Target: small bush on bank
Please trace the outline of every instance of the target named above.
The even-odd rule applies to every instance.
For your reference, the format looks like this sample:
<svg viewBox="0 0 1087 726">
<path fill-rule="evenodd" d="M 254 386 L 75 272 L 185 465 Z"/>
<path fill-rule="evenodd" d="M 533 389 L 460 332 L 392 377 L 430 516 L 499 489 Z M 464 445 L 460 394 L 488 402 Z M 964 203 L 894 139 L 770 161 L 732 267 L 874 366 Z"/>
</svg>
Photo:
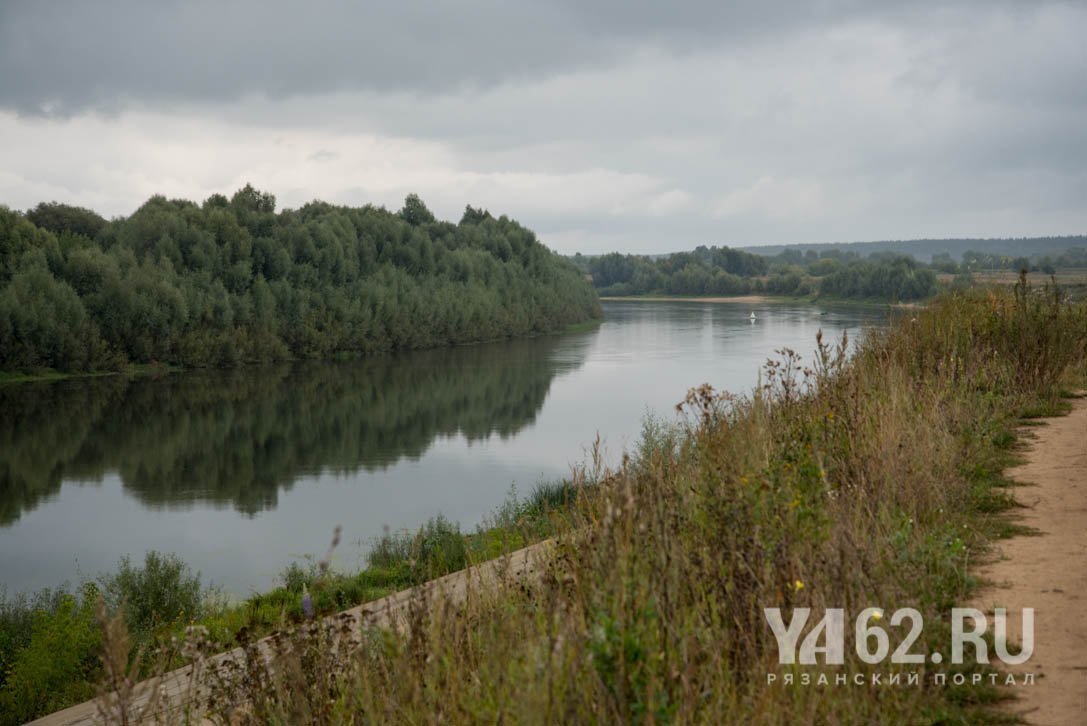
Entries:
<svg viewBox="0 0 1087 726">
<path fill-rule="evenodd" d="M 19 651 L 27 647 L 31 642 L 35 617 L 35 613 L 56 613 L 66 599 L 71 596 L 67 585 L 55 588 L 47 588 L 32 594 L 22 593 L 10 599 L 4 591 L 0 590 L 0 688 L 2 688 Z"/>
<path fill-rule="evenodd" d="M 317 576 L 317 572 L 315 567 L 311 566 L 307 568 L 302 566 L 298 562 L 293 562 L 280 574 L 284 589 L 291 593 L 300 595 L 304 589 L 311 587 Z"/>
<path fill-rule="evenodd" d="M 43 714 L 93 697 L 99 669 L 98 650 L 100 635 L 93 611 L 99 595 L 94 584 L 88 584 L 78 593 L 51 591 L 34 598 L 34 605 L 20 609 L 18 620 L 24 620 L 28 614 L 31 623 L 29 639 L 23 647 L 14 653 L 6 668 L 0 690 L 0 723 L 22 723 Z M 5 627 L 16 619 L 5 619 Z M 6 607 L 7 615 L 13 615 L 12 609 Z"/>
<path fill-rule="evenodd" d="M 464 536 L 457 525 L 451 524 L 442 514 L 430 519 L 414 535 L 408 532 L 388 533 L 376 542 L 368 556 L 368 563 L 372 569 L 403 572 L 410 571 L 413 582 L 423 582 L 463 568 L 467 565 L 467 549 Z"/>
<path fill-rule="evenodd" d="M 148 634 L 160 626 L 182 622 L 201 616 L 206 599 L 199 574 L 193 574 L 188 565 L 175 555 L 148 551 L 142 567 L 133 565 L 128 557 L 123 557 L 116 572 L 100 578 L 103 594 L 108 608 L 113 612 L 123 608 L 129 630 L 138 634 Z"/>
</svg>

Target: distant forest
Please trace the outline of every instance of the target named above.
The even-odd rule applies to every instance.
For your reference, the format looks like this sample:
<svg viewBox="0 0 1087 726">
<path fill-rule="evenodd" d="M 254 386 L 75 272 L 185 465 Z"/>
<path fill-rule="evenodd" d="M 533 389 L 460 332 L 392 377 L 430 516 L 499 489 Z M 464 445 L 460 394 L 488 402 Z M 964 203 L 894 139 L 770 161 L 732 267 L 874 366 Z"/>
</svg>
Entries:
<svg viewBox="0 0 1087 726">
<path fill-rule="evenodd" d="M 911 256 L 921 261 L 929 261 L 936 256 L 949 256 L 959 261 L 969 252 L 1006 257 L 1055 255 L 1074 248 L 1087 248 L 1087 235 L 1073 235 L 1069 236 L 1006 238 L 966 238 L 891 240 L 864 242 L 774 245 L 738 247 L 743 251 L 766 256 L 776 256 L 787 250 L 794 250 L 804 254 L 811 252 L 818 254 L 834 250 L 866 256 L 875 253 L 891 253 Z"/>
<path fill-rule="evenodd" d="M 1087 246 L 1056 249 L 1019 246 L 1012 255 L 968 249 L 956 260 L 948 251 L 933 252 L 927 262 L 891 251 L 867 252 L 864 244 L 818 249 L 812 245 L 789 246 L 772 255 L 734 248 L 700 246 L 693 251 L 653 256 L 614 253 L 597 256 L 575 255 L 569 259 L 592 278 L 593 285 L 602 296 L 651 295 L 699 295 L 722 296 L 760 294 L 806 296 L 893 301 L 914 301 L 937 293 L 937 273 L 953 275 L 956 283 L 967 284 L 974 272 L 1011 270 L 1052 273 L 1059 269 L 1087 268 Z M 1087 239 L 1080 237 L 1057 238 L 1068 244 Z"/>
<path fill-rule="evenodd" d="M 155 362 L 193 366 L 230 366 L 245 362 L 328 357 L 398 349 L 431 347 L 553 331 L 601 315 L 595 292 L 575 266 L 542 245 L 531 231 L 512 220 L 468 207 L 458 224 L 437 220 L 416 195 L 409 195 L 398 213 L 368 205 L 357 209 L 314 201 L 296 210 L 275 211 L 275 197 L 246 186 L 229 198 L 216 194 L 200 204 L 154 196 L 129 217 L 107 220 L 89 210 L 57 203 L 43 203 L 23 214 L 0 206 L 0 370 L 84 371 Z"/>
<path fill-rule="evenodd" d="M 934 295 L 937 288 L 935 272 L 911 258 L 896 255 L 865 259 L 854 254 L 829 251 L 821 255 L 787 251 L 773 258 L 731 248 L 702 246 L 693 251 L 653 257 L 614 253 L 595 257 L 575 255 L 572 261 L 592 277 L 593 284 L 601 295 L 614 296 L 656 294 L 729 296 L 762 293 L 776 295 L 807 295 L 820 294 L 834 297 L 910 301 Z"/>
</svg>

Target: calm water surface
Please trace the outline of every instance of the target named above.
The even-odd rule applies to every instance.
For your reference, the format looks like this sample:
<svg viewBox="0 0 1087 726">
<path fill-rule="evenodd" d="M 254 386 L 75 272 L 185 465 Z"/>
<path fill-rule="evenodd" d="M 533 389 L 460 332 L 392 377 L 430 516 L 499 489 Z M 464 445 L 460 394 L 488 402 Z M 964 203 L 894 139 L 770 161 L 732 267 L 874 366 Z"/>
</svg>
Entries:
<svg viewBox="0 0 1087 726">
<path fill-rule="evenodd" d="M 776 304 L 755 305 L 756 323 L 749 322 L 750 305 L 673 302 L 609 302 L 602 326 L 590 332 L 334 363 L 305 363 L 134 379 L 107 378 L 0 387 L 0 582 L 10 593 L 79 580 L 112 569 L 124 553 L 140 560 L 147 549 L 177 553 L 209 580 L 238 596 L 273 586 L 275 576 L 290 560 L 324 552 L 335 525 L 343 525 L 344 541 L 336 556 L 339 567 L 362 567 L 368 544 L 386 528 L 415 527 L 439 512 L 470 530 L 515 490 L 526 495 L 537 482 L 567 476 L 599 432 L 611 460 L 635 442 L 647 412 L 670 420 L 689 387 L 705 382 L 736 392 L 751 390 L 763 361 L 784 345 L 810 357 L 817 329 L 834 339 L 887 320 L 879 309 Z"/>
</svg>

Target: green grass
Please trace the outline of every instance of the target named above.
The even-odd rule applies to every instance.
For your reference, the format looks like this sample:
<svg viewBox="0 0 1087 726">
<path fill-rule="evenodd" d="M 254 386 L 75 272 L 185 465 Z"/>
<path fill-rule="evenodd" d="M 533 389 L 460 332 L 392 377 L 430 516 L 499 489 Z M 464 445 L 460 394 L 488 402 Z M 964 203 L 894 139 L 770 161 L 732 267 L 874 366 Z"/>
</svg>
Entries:
<svg viewBox="0 0 1087 726">
<path fill-rule="evenodd" d="M 939 297 L 915 316 L 869 334 L 853 355 L 819 340 L 815 355 L 802 359 L 786 349 L 763 369 L 760 387 L 748 395 L 727 395 L 704 386 L 692 390 L 683 405 L 685 424 L 647 423 L 639 443 L 616 471 L 586 465 L 566 483 L 539 487 L 524 501 L 513 497 L 477 532 L 462 535 L 454 524 L 436 518 L 415 533 L 392 533 L 377 546 L 368 571 L 350 576 L 296 567 L 285 573 L 283 588 L 216 614 L 219 639 L 238 638 L 284 622 L 273 669 L 251 657 L 242 669 L 252 677 L 215 683 L 209 708 L 224 721 L 242 701 L 257 722 L 364 723 L 376 720 L 523 722 L 898 722 L 961 723 L 1004 719 L 992 709 L 1008 692 L 992 686 L 935 687 L 930 674 L 951 667 L 866 665 L 847 647 L 846 673 L 922 672 L 920 687 L 776 688 L 765 685 L 767 672 L 783 673 L 762 608 L 845 607 L 851 619 L 862 607 L 917 608 L 926 626 L 913 652 L 947 650 L 951 608 L 969 602 L 980 585 L 971 567 L 999 537 L 1021 533 L 1003 471 L 1019 457 L 1017 431 L 1025 415 L 1061 411 L 1060 394 L 1082 381 L 1087 357 L 1087 307 L 1066 305 L 1055 290 L 1035 291 L 1024 285 L 1013 290 L 968 290 Z M 546 538 L 554 536 L 553 558 L 539 576 L 480 593 L 456 610 L 435 599 L 413 606 L 407 632 L 367 631 L 362 649 L 342 650 L 328 631 L 300 619 L 300 592 L 308 591 L 321 612 Z M 961 672 L 987 674 L 987 666 L 963 666 Z"/>
<path fill-rule="evenodd" d="M 1087 320 L 1085 310 L 1027 290 L 969 291 L 943 297 L 882 333 L 871 333 L 853 357 L 825 345 L 803 362 L 788 350 L 764 369 L 760 390 L 737 398 L 701 386 L 685 401 L 686 426 L 649 422 L 638 445 L 617 471 L 583 470 L 566 485 L 542 488 L 494 514 L 493 527 L 465 538 L 467 558 L 482 558 L 556 532 L 555 557 L 544 576 L 478 597 L 453 614 L 438 601 L 413 609 L 410 633 L 368 633 L 370 646 L 350 654 L 334 652 L 319 631 L 293 630 L 267 682 L 226 684 L 212 701 L 213 710 L 242 697 L 261 721 L 366 722 L 389 712 L 406 721 L 462 720 L 548 722 L 967 722 L 1005 718 L 991 709 L 1008 694 L 996 686 L 936 687 L 928 663 L 914 667 L 927 676 L 919 688 L 768 688 L 765 674 L 777 671 L 776 645 L 760 615 L 762 607 L 846 607 L 852 615 L 863 606 L 916 607 L 926 618 L 920 653 L 947 649 L 950 608 L 970 601 L 980 584 L 970 568 L 997 538 L 1020 533 L 1003 470 L 1018 459 L 1017 429 L 1024 415 L 1060 412 L 1059 393 L 1084 360 Z M 386 543 L 389 566 L 411 561 L 425 532 Z M 903 667 L 861 664 L 849 649 L 847 672 L 902 672 Z M 961 672 L 987 674 L 987 667 L 967 666 Z"/>
<path fill-rule="evenodd" d="M 1020 417 L 1024 420 L 1055 417 L 1065 415 L 1071 410 L 1072 406 L 1070 402 L 1063 399 L 1056 398 L 1048 400 L 1042 400 L 1024 408 L 1020 413 Z"/>
<path fill-rule="evenodd" d="M 268 592 L 256 594 L 239 603 L 228 603 L 213 592 L 206 593 L 206 606 L 197 618 L 175 619 L 172 626 L 160 629 L 155 637 L 162 642 L 174 637 L 183 637 L 186 628 L 192 625 L 203 626 L 214 649 L 223 650 L 236 646 L 242 633 L 248 639 L 271 634 L 286 625 L 303 622 L 302 591 L 309 591 L 315 616 L 328 615 L 408 589 L 451 572 L 463 569 L 471 563 L 491 560 L 545 538 L 559 530 L 555 523 L 574 502 L 564 494 L 570 491 L 569 483 L 541 484 L 526 501 L 512 496 L 492 515 L 489 523 L 470 533 L 462 533 L 458 527 L 440 515 L 433 517 L 416 531 L 403 530 L 386 534 L 375 542 L 367 557 L 367 568 L 355 573 L 338 572 L 318 563 L 292 563 L 278 576 L 281 584 Z"/>
<path fill-rule="evenodd" d="M 0 591 L 0 723 L 25 721 L 92 698 L 102 674 L 97 652 L 101 645 L 94 610 L 100 597 L 108 612 L 121 613 L 132 648 L 162 655 L 145 658 L 139 671 L 142 678 L 185 663 L 171 643 L 184 640 L 196 626 L 210 652 L 224 651 L 306 621 L 302 604 L 303 592 L 309 592 L 315 617 L 326 616 L 408 589 L 468 565 L 496 558 L 554 534 L 576 500 L 576 490 L 570 482 L 542 483 L 523 501 L 512 493 L 484 525 L 467 534 L 439 514 L 417 530 L 388 533 L 373 544 L 365 570 L 352 573 L 334 571 L 322 562 L 290 563 L 279 576 L 279 586 L 237 602 L 228 600 L 217 589 L 206 587 L 177 556 L 149 552 L 141 565 L 122 558 L 117 570 L 72 590 L 65 586 L 10 598 Z M 55 653 L 58 638 L 68 641 L 64 659 Z"/>
</svg>

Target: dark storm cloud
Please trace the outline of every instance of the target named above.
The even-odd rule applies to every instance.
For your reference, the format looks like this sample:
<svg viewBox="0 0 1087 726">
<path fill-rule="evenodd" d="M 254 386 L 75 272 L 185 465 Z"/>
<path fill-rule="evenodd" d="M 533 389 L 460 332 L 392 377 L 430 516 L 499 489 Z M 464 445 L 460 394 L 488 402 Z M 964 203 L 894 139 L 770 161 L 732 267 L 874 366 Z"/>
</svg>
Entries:
<svg viewBox="0 0 1087 726">
<path fill-rule="evenodd" d="M 109 2 L 6 0 L 0 7 L 0 105 L 26 113 L 69 114 L 89 107 L 113 110 L 126 103 L 168 100 L 228 100 L 255 93 L 272 97 L 354 90 L 440 92 L 486 87 L 511 79 L 536 79 L 586 65 L 610 63 L 641 47 L 664 47 L 675 53 L 691 53 L 707 47 L 742 44 L 750 40 L 849 18 L 915 13 L 923 3 L 895 4 L 814 1 L 736 3 L 705 0 L 677 5 L 652 0 L 587 2 L 572 0 L 551 3 L 492 0 L 441 2 L 407 0 L 385 3 L 248 1 L 244 2 L 116 0 Z"/>
<path fill-rule="evenodd" d="M 660 252 L 709 243 L 735 244 L 940 236 L 984 236 L 1082 233 L 1087 227 L 1087 42 L 1087 3 L 998 0 L 724 2 L 707 0 L 678 4 L 646 0 L 339 3 L 316 2 L 64 2 L 0 0 L 0 204 L 24 208 L 48 198 L 125 215 L 154 192 L 197 199 L 253 182 L 292 207 L 316 197 L 339 202 L 399 205 L 407 192 L 418 192 L 438 214 L 456 219 L 467 202 L 525 220 L 558 250 Z"/>
</svg>

